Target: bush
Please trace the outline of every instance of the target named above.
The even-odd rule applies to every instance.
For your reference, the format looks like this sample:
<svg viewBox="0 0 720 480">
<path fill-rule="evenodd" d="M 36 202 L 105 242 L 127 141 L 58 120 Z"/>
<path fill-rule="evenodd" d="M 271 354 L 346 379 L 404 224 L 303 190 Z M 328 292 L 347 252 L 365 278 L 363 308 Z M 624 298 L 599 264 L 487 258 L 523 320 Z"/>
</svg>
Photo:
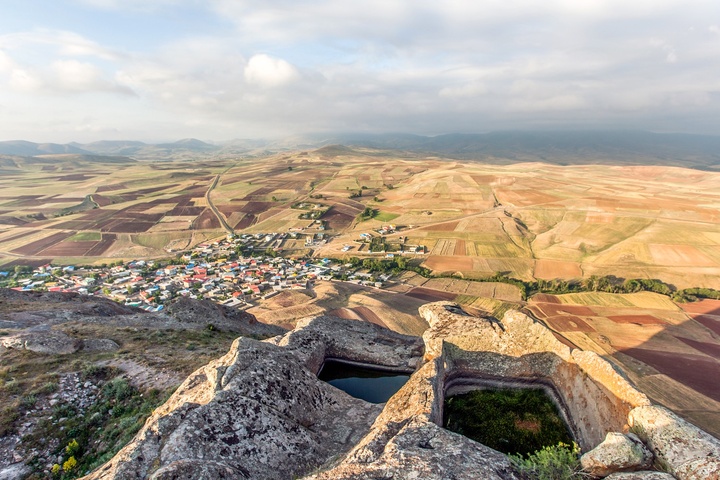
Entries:
<svg viewBox="0 0 720 480">
<path fill-rule="evenodd" d="M 75 469 L 76 468 L 78 463 L 74 456 L 70 456 L 68 460 L 64 462 L 62 467 L 64 472 L 69 472 Z"/>
<path fill-rule="evenodd" d="M 517 471 L 525 478 L 535 480 L 571 480 L 589 478 L 586 474 L 582 472 L 579 459 L 580 449 L 578 445 L 573 442 L 572 446 L 564 443 L 560 443 L 554 446 L 547 446 L 538 451 L 529 455 L 525 458 L 520 455 L 509 455 L 511 462 Z"/>
</svg>

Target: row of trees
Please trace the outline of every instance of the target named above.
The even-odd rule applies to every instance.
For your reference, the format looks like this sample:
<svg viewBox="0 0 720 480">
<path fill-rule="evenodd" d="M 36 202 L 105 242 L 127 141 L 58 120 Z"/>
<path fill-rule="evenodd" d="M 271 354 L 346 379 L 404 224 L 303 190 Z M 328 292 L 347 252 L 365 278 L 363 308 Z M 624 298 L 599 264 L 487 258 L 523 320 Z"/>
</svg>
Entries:
<svg viewBox="0 0 720 480">
<path fill-rule="evenodd" d="M 560 294 L 587 292 L 632 293 L 643 291 L 651 292 L 669 296 L 675 301 L 682 302 L 695 301 L 701 299 L 720 299 L 720 291 L 709 288 L 691 288 L 679 290 L 671 285 L 656 279 L 625 279 L 614 276 L 592 276 L 578 280 L 563 280 L 559 279 L 549 280 L 523 281 L 499 272 L 491 276 L 475 280 L 482 282 L 498 282 L 514 285 L 519 289 L 524 300 L 537 293 Z M 349 262 L 353 267 L 366 269 L 370 272 L 391 273 L 397 274 L 403 271 L 413 271 L 425 277 L 452 277 L 456 275 L 433 275 L 430 269 L 411 264 L 405 257 L 398 256 L 392 259 L 360 259 L 356 257 L 351 257 Z"/>
</svg>

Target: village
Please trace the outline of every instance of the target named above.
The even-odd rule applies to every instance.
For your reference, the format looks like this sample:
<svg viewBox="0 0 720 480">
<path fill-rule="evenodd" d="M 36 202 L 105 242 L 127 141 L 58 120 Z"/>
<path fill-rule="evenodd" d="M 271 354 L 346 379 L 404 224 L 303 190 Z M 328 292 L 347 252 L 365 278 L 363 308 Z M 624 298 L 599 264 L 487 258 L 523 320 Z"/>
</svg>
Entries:
<svg viewBox="0 0 720 480">
<path fill-rule="evenodd" d="M 19 291 L 75 292 L 80 294 L 103 296 L 124 304 L 150 311 L 161 311 L 169 301 L 182 295 L 196 299 L 208 299 L 223 305 L 243 310 L 254 305 L 258 300 L 268 298 L 284 290 L 312 288 L 315 282 L 337 280 L 381 288 L 391 275 L 365 273 L 351 264 L 329 259 L 294 259 L 281 256 L 272 247 L 284 234 L 229 235 L 221 240 L 200 244 L 188 251 L 178 253 L 174 259 L 157 261 L 136 260 L 97 267 L 44 265 L 34 269 L 16 267 L 15 272 L 0 271 L 0 279 L 7 281 L 14 274 L 17 279 L 7 286 Z M 324 242 L 323 236 L 318 236 L 317 241 Z"/>
</svg>

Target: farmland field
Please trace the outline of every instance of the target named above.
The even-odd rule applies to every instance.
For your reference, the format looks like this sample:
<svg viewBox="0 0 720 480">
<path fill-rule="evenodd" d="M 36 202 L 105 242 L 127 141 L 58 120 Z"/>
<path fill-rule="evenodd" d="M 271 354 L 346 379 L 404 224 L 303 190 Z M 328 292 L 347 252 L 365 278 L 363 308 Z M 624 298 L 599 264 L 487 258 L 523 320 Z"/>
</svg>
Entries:
<svg viewBox="0 0 720 480">
<path fill-rule="evenodd" d="M 653 401 L 665 405 L 716 435 L 720 434 L 720 389 L 716 379 L 720 373 L 720 317 L 715 317 L 714 313 L 720 313 L 720 301 L 709 301 L 676 305 L 665 296 L 647 292 L 624 295 L 594 292 L 576 294 L 556 295 L 534 295 L 526 308 L 554 331 L 577 346 L 610 358 L 631 380 L 641 386 Z M 681 390 L 683 395 L 670 394 Z"/>
<path fill-rule="evenodd" d="M 159 257 L 224 233 L 220 219 L 237 233 L 304 231 L 311 234 L 325 232 L 331 240 L 314 248 L 315 256 L 341 257 L 371 255 L 368 244 L 357 243 L 361 233 L 377 232 L 384 225 L 393 224 L 397 231 L 384 234 L 388 244 L 412 246 L 403 250 L 417 263 L 437 273 L 458 274 L 465 278 L 487 277 L 499 272 L 524 280 L 572 279 L 600 275 L 659 279 L 678 288 L 697 287 L 720 288 L 720 213 L 716 191 L 720 191 L 720 174 L 676 167 L 601 165 L 562 166 L 539 163 L 486 164 L 482 162 L 426 158 L 370 149 L 326 149 L 310 152 L 285 153 L 248 158 L 226 157 L 194 163 L 186 157 L 156 162 L 131 160 L 113 165 L 112 173 L 106 164 L 57 158 L 27 162 L 0 180 L 0 264 L 43 259 L 59 261 L 86 256 L 89 263 L 138 255 Z M 319 222 L 300 218 L 297 202 L 321 203 L 327 208 Z M 373 220 L 359 221 L 358 216 L 367 206 L 378 212 Z M 219 182 L 207 195 L 217 174 Z"/>
</svg>

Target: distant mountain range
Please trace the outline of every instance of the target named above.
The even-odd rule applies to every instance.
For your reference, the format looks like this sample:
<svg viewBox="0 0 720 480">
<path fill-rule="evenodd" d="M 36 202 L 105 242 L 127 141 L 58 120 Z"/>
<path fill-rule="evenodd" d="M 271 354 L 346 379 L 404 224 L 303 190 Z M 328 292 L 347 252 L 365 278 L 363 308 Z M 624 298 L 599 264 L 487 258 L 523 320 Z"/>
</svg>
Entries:
<svg viewBox="0 0 720 480">
<path fill-rule="evenodd" d="M 29 157 L 65 154 L 113 156 L 124 156 L 142 160 L 164 160 L 187 157 L 233 154 L 262 155 L 297 149 L 309 150 L 331 145 L 341 145 L 353 148 L 394 150 L 414 155 L 420 154 L 462 159 L 474 159 L 496 163 L 512 163 L 522 161 L 537 161 L 561 164 L 594 163 L 620 163 L 674 165 L 720 170 L 720 137 L 683 134 L 663 134 L 638 131 L 509 131 L 481 134 L 447 134 L 433 137 L 399 133 L 310 135 L 270 141 L 237 139 L 221 144 L 212 144 L 190 138 L 170 143 L 152 144 L 136 141 L 100 141 L 86 144 L 74 143 L 64 144 L 11 141 L 0 142 L 0 154 Z"/>
</svg>

